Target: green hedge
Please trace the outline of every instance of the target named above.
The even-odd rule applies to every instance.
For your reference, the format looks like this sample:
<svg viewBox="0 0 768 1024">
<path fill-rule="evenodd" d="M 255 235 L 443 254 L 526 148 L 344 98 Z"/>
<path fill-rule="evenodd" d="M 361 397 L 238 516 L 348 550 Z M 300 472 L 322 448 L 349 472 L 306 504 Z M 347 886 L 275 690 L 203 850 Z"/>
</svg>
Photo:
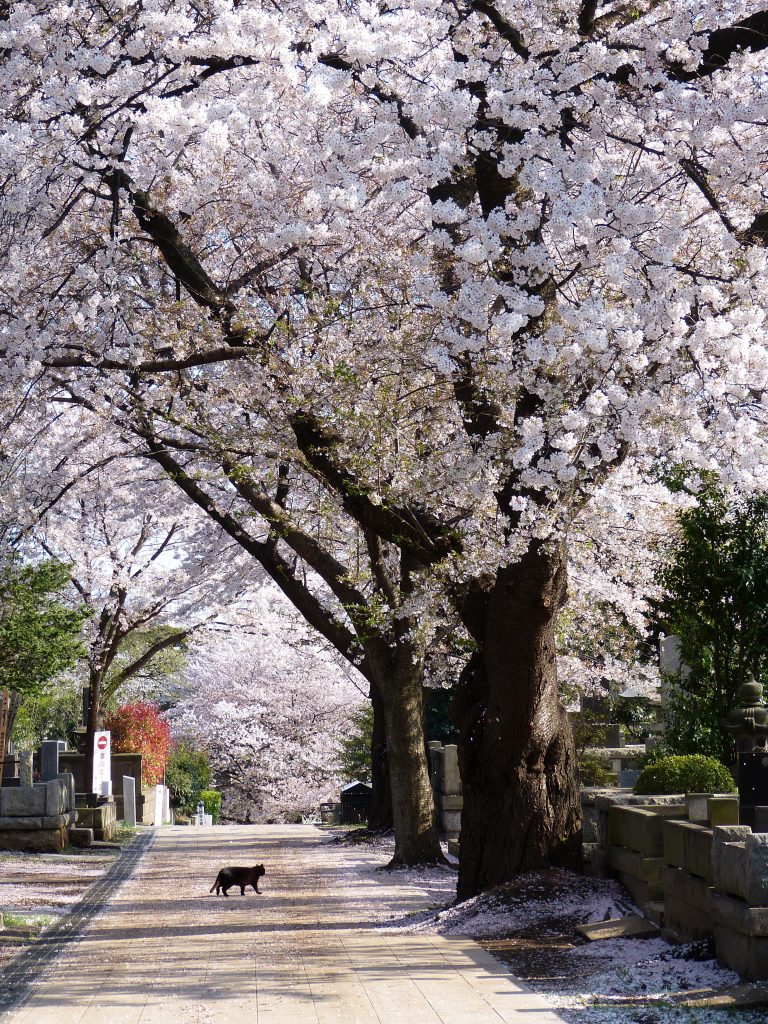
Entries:
<svg viewBox="0 0 768 1024">
<path fill-rule="evenodd" d="M 615 780 L 615 776 L 612 772 L 609 764 L 605 758 L 589 755 L 582 755 L 578 760 L 578 774 L 580 785 L 585 786 L 608 786 Z"/>
<path fill-rule="evenodd" d="M 645 767 L 637 781 L 633 791 L 637 794 L 717 793 L 735 792 L 736 788 L 733 778 L 730 773 L 717 759 L 700 755 L 675 755 L 665 757 Z"/>
<path fill-rule="evenodd" d="M 220 792 L 212 790 L 202 790 L 199 794 L 199 798 L 204 804 L 205 813 L 211 815 L 214 825 L 218 822 L 220 815 L 222 796 Z"/>
</svg>

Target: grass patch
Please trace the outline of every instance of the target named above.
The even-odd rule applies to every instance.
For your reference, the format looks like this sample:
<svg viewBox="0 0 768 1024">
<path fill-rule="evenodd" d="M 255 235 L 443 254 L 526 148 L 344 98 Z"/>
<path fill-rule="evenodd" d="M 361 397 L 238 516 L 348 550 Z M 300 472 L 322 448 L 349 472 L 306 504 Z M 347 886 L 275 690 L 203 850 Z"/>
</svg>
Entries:
<svg viewBox="0 0 768 1024">
<path fill-rule="evenodd" d="M 43 929 L 52 923 L 55 918 L 50 915 L 30 913 L 32 914 L 7 913 L 3 912 L 2 917 L 3 923 L 5 927 L 14 928 L 22 928 Z"/>
<path fill-rule="evenodd" d="M 138 832 L 138 828 L 135 826 L 131 826 L 120 822 L 117 825 L 114 837 L 111 841 L 124 845 L 130 842 Z"/>
</svg>

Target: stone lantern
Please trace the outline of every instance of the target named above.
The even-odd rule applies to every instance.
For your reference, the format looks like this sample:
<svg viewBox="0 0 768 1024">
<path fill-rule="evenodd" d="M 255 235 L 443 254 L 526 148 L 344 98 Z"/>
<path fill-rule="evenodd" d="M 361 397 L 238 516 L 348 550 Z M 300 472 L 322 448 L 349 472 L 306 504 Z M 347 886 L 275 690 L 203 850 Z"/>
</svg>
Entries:
<svg viewBox="0 0 768 1024">
<path fill-rule="evenodd" d="M 761 749 L 765 747 L 768 754 L 768 709 L 763 700 L 763 686 L 750 674 L 737 693 L 735 706 L 721 722 L 724 729 L 735 738 L 738 754 L 755 752 L 755 748 Z"/>
</svg>

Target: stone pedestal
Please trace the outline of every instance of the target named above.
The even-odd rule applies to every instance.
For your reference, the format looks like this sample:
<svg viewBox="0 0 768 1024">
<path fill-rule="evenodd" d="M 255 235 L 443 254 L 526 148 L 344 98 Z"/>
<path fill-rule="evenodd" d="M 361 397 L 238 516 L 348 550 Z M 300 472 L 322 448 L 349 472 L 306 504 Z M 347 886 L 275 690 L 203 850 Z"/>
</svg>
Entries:
<svg viewBox="0 0 768 1024">
<path fill-rule="evenodd" d="M 0 789 L 0 849 L 36 852 L 61 852 L 67 844 L 69 830 L 75 821 L 72 778 L 65 776 L 28 786 L 22 786 Z"/>
</svg>

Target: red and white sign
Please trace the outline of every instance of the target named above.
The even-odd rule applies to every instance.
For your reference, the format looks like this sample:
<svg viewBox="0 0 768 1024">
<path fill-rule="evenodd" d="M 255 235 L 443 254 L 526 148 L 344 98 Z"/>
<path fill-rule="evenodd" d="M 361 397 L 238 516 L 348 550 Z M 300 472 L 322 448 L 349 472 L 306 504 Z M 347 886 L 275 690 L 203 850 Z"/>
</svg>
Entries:
<svg viewBox="0 0 768 1024">
<path fill-rule="evenodd" d="M 101 731 L 95 733 L 93 769 L 92 774 L 92 791 L 100 795 L 109 795 L 111 787 L 111 740 L 109 731 Z"/>
</svg>

